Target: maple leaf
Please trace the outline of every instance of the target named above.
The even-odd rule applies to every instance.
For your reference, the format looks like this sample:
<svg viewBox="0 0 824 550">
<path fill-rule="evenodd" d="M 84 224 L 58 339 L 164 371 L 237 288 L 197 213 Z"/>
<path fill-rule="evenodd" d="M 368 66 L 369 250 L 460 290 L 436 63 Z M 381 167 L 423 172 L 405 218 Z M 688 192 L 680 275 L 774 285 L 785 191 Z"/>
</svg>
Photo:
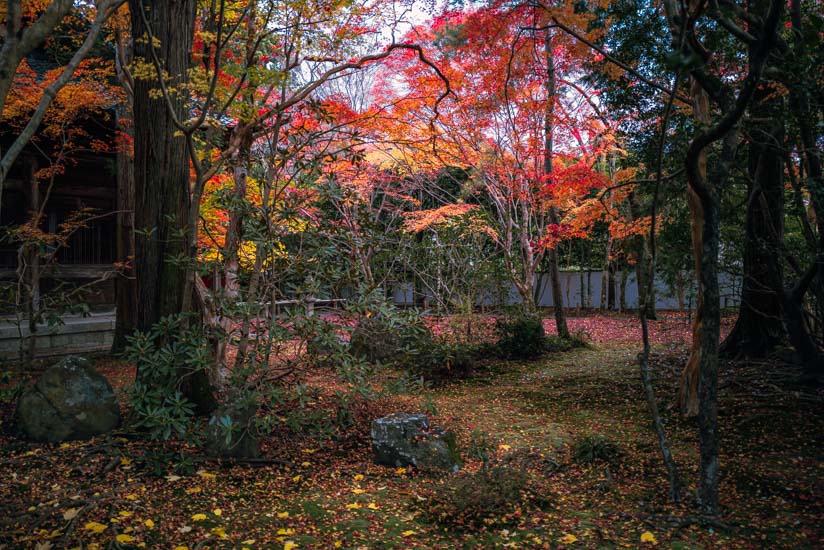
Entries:
<svg viewBox="0 0 824 550">
<path fill-rule="evenodd" d="M 571 534 L 567 534 L 562 537 L 558 539 L 558 541 L 564 544 L 572 544 L 578 541 L 577 537 Z"/>
<path fill-rule="evenodd" d="M 659 543 L 658 542 L 654 535 L 654 534 L 649 531 L 644 531 L 646 532 L 642 533 L 640 538 L 641 542 L 648 543 L 655 545 Z"/>
<path fill-rule="evenodd" d="M 90 522 L 85 524 L 84 528 L 89 531 L 93 533 L 98 534 L 102 532 L 107 529 L 106 525 L 96 522 Z"/>
</svg>

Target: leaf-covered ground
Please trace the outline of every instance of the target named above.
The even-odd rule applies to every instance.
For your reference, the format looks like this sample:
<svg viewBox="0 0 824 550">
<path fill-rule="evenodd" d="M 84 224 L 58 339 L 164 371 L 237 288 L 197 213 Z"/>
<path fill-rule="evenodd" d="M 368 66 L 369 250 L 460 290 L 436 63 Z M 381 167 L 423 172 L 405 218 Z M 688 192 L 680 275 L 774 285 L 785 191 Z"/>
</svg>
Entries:
<svg viewBox="0 0 824 550">
<path fill-rule="evenodd" d="M 572 329 L 584 329 L 593 340 L 592 348 L 552 355 L 531 363 L 489 362 L 468 380 L 433 389 L 428 404 L 419 396 L 399 396 L 361 404 L 355 410 L 355 426 L 324 443 L 283 427 L 264 443 L 264 463 L 242 465 L 209 461 L 180 444 L 149 444 L 128 433 L 53 446 L 33 444 L 14 438 L 9 428 L 13 406 L 4 404 L 0 462 L 0 546 L 11 548 L 35 547 L 258 548 L 525 548 L 586 547 L 749 548 L 816 548 L 822 541 L 824 397 L 820 390 L 795 385 L 796 371 L 774 363 L 726 365 L 722 372 L 720 403 L 724 517 L 709 522 L 697 515 L 690 496 L 678 507 L 666 500 L 666 482 L 640 388 L 636 363 L 637 321 L 621 317 L 573 319 Z M 395 411 L 419 410 L 436 407 L 435 423 L 454 430 L 466 449 L 473 430 L 488 435 L 494 463 L 526 468 L 529 478 L 526 492 L 516 506 L 478 525 L 442 525 L 426 519 L 431 493 L 450 478 L 375 466 L 370 462 L 369 423 L 372 418 Z M 684 320 L 670 318 L 652 323 L 658 353 L 653 365 L 667 428 L 689 488 L 695 487 L 697 456 L 696 426 L 668 407 L 684 357 L 689 328 Z M 575 444 L 589 434 L 600 434 L 617 443 L 621 453 L 611 461 L 581 462 L 574 459 Z M 131 368 L 102 360 L 99 366 L 120 386 L 127 382 Z M 331 401 L 331 388 L 320 371 L 315 382 L 318 408 Z M 468 460 L 465 470 L 479 470 L 479 460 Z"/>
</svg>

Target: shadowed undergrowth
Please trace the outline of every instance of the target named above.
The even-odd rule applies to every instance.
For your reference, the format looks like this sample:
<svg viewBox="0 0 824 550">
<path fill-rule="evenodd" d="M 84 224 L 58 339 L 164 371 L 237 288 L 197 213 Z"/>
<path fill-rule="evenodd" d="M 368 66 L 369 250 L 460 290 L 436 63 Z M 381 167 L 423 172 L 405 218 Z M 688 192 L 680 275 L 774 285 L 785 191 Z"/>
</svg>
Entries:
<svg viewBox="0 0 824 550">
<path fill-rule="evenodd" d="M 426 404 L 420 396 L 401 395 L 355 406 L 352 427 L 323 442 L 282 425 L 264 443 L 262 462 L 244 465 L 208 461 L 180 443 L 147 443 L 127 433 L 48 447 L 19 441 L 6 430 L 0 442 L 0 543 L 16 548 L 51 542 L 53 547 L 156 546 L 280 548 L 292 543 L 301 548 L 356 548 L 553 547 L 569 544 L 590 547 L 651 545 L 650 536 L 660 545 L 674 548 L 723 547 L 813 547 L 821 537 L 822 497 L 821 466 L 824 426 L 821 391 L 794 384 L 794 373 L 777 364 L 726 364 L 721 378 L 722 488 L 723 518 L 708 523 L 695 516 L 691 494 L 678 508 L 666 501 L 666 481 L 642 396 L 633 350 L 627 346 L 596 343 L 595 348 L 556 353 L 528 363 L 489 361 L 468 380 L 433 389 Z M 466 475 L 450 478 L 372 465 L 368 431 L 369 421 L 376 416 L 399 410 L 420 410 L 425 407 L 436 410 L 435 423 L 455 430 L 467 460 Z M 679 350 L 653 358 L 655 381 L 673 448 L 690 488 L 695 486 L 697 447 L 696 427 L 666 406 L 672 398 L 682 358 Z M 483 467 L 511 473 L 500 496 L 507 502 L 476 502 L 456 497 L 462 483 L 483 496 Z M 313 381 L 320 408 L 334 393 L 320 369 Z M 6 428 L 12 412 L 8 404 L 2 412 Z M 105 373 L 115 367 L 102 363 Z"/>
</svg>

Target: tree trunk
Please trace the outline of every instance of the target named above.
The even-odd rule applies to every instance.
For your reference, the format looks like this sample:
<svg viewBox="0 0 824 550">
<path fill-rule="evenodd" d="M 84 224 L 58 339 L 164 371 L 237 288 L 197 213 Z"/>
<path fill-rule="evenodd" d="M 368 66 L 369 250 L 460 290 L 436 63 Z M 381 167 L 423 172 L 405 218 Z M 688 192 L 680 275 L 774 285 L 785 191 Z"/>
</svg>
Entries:
<svg viewBox="0 0 824 550">
<path fill-rule="evenodd" d="M 25 305 L 29 332 L 26 346 L 24 364 L 30 365 L 36 358 L 38 323 L 40 316 L 40 257 L 38 244 L 34 241 L 24 244 L 22 257 L 25 261 L 23 284 L 25 291 Z M 39 184 L 37 173 L 38 168 L 36 159 L 30 157 L 26 163 L 29 169 L 28 174 L 28 206 L 34 230 L 41 225 L 40 215 L 41 203 Z"/>
<path fill-rule="evenodd" d="M 694 266 L 697 282 L 697 301 L 692 326 L 692 338 L 690 355 L 681 376 L 677 397 L 679 407 L 683 415 L 691 417 L 698 415 L 698 387 L 701 356 L 701 334 L 704 314 L 703 299 L 703 287 L 701 283 L 701 271 L 703 247 L 703 234 L 704 216 L 703 207 L 693 188 L 689 186 L 687 190 L 688 203 L 690 214 L 690 227 Z M 707 93 L 694 78 L 690 77 L 690 91 L 693 104 L 693 111 L 696 123 L 707 125 L 711 122 L 709 110 L 709 98 Z M 702 149 L 697 160 L 699 173 L 702 179 L 706 181 L 707 167 L 706 151 Z"/>
<path fill-rule="evenodd" d="M 115 280 L 116 308 L 116 317 L 115 332 L 111 352 L 115 354 L 122 352 L 126 344 L 126 337 L 132 334 L 137 328 L 137 312 L 138 306 L 137 287 L 134 270 L 135 254 L 134 211 L 135 198 L 134 193 L 134 173 L 133 152 L 125 137 L 133 137 L 132 121 L 127 118 L 126 107 L 120 104 L 117 111 L 118 142 L 117 147 L 117 224 L 116 235 L 117 261 L 122 266 Z"/>
<path fill-rule="evenodd" d="M 552 46 L 552 37 L 550 29 L 546 29 L 544 35 L 545 57 L 547 73 L 546 83 L 547 101 L 544 116 L 544 176 L 552 175 L 553 167 L 554 106 L 556 94 L 556 80 L 554 62 L 554 52 Z M 558 336 L 562 338 L 569 338 L 570 334 L 566 321 L 557 252 L 554 246 L 548 250 L 548 260 L 552 291 L 554 312 Z M 557 227 L 559 223 L 557 209 L 551 205 L 548 212 L 548 220 L 553 227 Z"/>
<path fill-rule="evenodd" d="M 698 389 L 699 399 L 698 418 L 700 454 L 699 463 L 699 502 L 706 513 L 713 515 L 718 513 L 719 499 L 718 491 L 719 467 L 717 422 L 718 404 L 717 397 L 718 375 L 718 352 L 720 333 L 720 300 L 718 280 L 719 218 L 717 191 L 713 188 L 711 201 L 702 200 L 702 210 L 704 214 L 704 224 L 702 232 L 701 283 L 704 290 L 703 313 L 703 325 L 700 335 L 701 357 Z"/>
<path fill-rule="evenodd" d="M 628 307 L 627 306 L 626 294 L 628 279 L 629 269 L 625 266 L 621 271 L 620 283 L 619 287 L 620 289 L 620 293 L 619 308 L 622 313 L 627 311 Z"/>
<path fill-rule="evenodd" d="M 820 125 L 815 122 L 820 120 L 820 102 L 814 101 L 811 95 L 818 88 L 813 84 L 815 71 L 801 72 L 798 84 L 790 88 L 790 104 L 797 123 L 802 146 L 807 176 L 804 180 L 810 199 L 810 208 L 814 213 L 818 236 L 815 244 L 818 267 L 812 280 L 807 283 L 814 288 L 819 329 L 824 325 L 820 320 L 824 318 L 824 266 L 822 259 L 824 252 L 824 172 L 822 168 L 821 134 Z M 785 303 L 788 309 L 785 313 L 787 317 L 787 328 L 791 342 L 801 356 L 810 357 L 810 361 L 805 363 L 807 375 L 817 376 L 821 371 L 821 353 L 810 333 L 800 310 L 803 299 L 805 286 L 802 279 L 795 286 L 795 292 L 791 294 Z M 793 31 L 793 51 L 797 59 L 804 60 L 809 59 L 804 38 L 805 32 L 802 26 L 802 11 L 801 0 L 791 0 L 791 20 Z M 819 337 L 824 336 L 819 332 Z"/>
<path fill-rule="evenodd" d="M 236 125 L 232 133 L 243 132 L 243 135 L 238 137 L 240 145 L 231 158 L 234 186 L 229 213 L 229 221 L 226 233 L 224 249 L 225 273 L 225 295 L 230 298 L 237 298 L 239 294 L 238 276 L 239 264 L 239 251 L 242 235 L 243 202 L 246 196 L 247 188 L 248 166 L 251 145 L 252 141 L 250 132 L 240 125 Z"/>
<path fill-rule="evenodd" d="M 783 323 L 783 263 L 784 173 L 782 149 L 784 138 L 782 98 L 773 88 L 762 84 L 755 93 L 751 110 L 752 126 L 750 130 L 748 197 L 744 240 L 743 279 L 739 315 L 734 327 L 719 350 L 725 355 L 750 358 L 761 358 L 771 355 L 776 349 L 786 343 L 786 332 Z"/>
<path fill-rule="evenodd" d="M 612 245 L 612 237 L 608 235 L 607 240 L 603 268 L 601 275 L 601 288 L 599 310 L 602 313 L 608 310 L 608 297 L 609 275 L 609 267 Z"/>
<path fill-rule="evenodd" d="M 156 94 L 159 84 L 155 77 L 136 79 L 134 87 L 134 135 L 136 259 L 135 266 L 138 290 L 137 324 L 140 330 L 147 330 L 162 317 L 184 313 L 184 304 L 192 304 L 191 296 L 186 297 L 188 273 L 196 259 L 191 254 L 188 226 L 190 191 L 190 172 L 185 139 L 172 120 L 188 120 L 184 98 L 195 22 L 196 0 L 129 0 L 136 60 L 153 67 L 153 46 L 168 80 L 168 86 L 178 91 L 171 94 L 171 105 Z M 205 371 L 181 372 L 181 389 L 186 397 L 196 405 L 198 413 L 204 414 L 214 409 L 216 403 Z M 155 40 L 147 39 L 150 31 Z"/>
<path fill-rule="evenodd" d="M 804 367 L 803 379 L 821 382 L 824 375 L 824 356 L 811 336 L 804 318 L 803 303 L 803 298 L 807 290 L 820 268 L 821 258 L 817 258 L 807 271 L 792 288 L 786 290 L 784 296 L 785 304 L 784 311 L 786 327 L 789 339 Z"/>
<path fill-rule="evenodd" d="M 611 261 L 607 266 L 606 274 L 607 278 L 607 285 L 606 289 L 607 295 L 607 302 L 606 311 L 609 312 L 615 310 L 615 290 L 614 271 L 614 266 Z"/>
</svg>

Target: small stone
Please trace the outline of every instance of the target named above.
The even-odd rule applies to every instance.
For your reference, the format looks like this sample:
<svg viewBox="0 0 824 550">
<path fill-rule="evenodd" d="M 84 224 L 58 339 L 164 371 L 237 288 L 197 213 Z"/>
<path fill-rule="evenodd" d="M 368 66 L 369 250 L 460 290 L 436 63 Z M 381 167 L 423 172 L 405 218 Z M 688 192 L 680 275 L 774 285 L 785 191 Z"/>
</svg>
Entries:
<svg viewBox="0 0 824 550">
<path fill-rule="evenodd" d="M 220 407 L 211 418 L 206 432 L 205 451 L 211 456 L 226 458 L 252 459 L 260 457 L 260 444 L 254 433 L 252 424 L 256 414 L 257 408 L 256 404 L 247 403 L 245 404 L 227 404 Z"/>
<path fill-rule="evenodd" d="M 461 461 L 453 433 L 430 425 L 427 416 L 423 414 L 398 413 L 372 421 L 371 431 L 374 459 L 377 464 L 393 467 L 401 467 L 412 466 L 423 469 L 458 471 Z"/>
<path fill-rule="evenodd" d="M 26 436 L 37 441 L 53 443 L 68 440 L 85 439 L 110 431 L 120 424 L 120 410 L 113 390 L 107 379 L 93 368 L 87 359 L 70 355 L 45 371 L 33 386 L 19 398 L 16 414 L 18 425 Z"/>
</svg>

